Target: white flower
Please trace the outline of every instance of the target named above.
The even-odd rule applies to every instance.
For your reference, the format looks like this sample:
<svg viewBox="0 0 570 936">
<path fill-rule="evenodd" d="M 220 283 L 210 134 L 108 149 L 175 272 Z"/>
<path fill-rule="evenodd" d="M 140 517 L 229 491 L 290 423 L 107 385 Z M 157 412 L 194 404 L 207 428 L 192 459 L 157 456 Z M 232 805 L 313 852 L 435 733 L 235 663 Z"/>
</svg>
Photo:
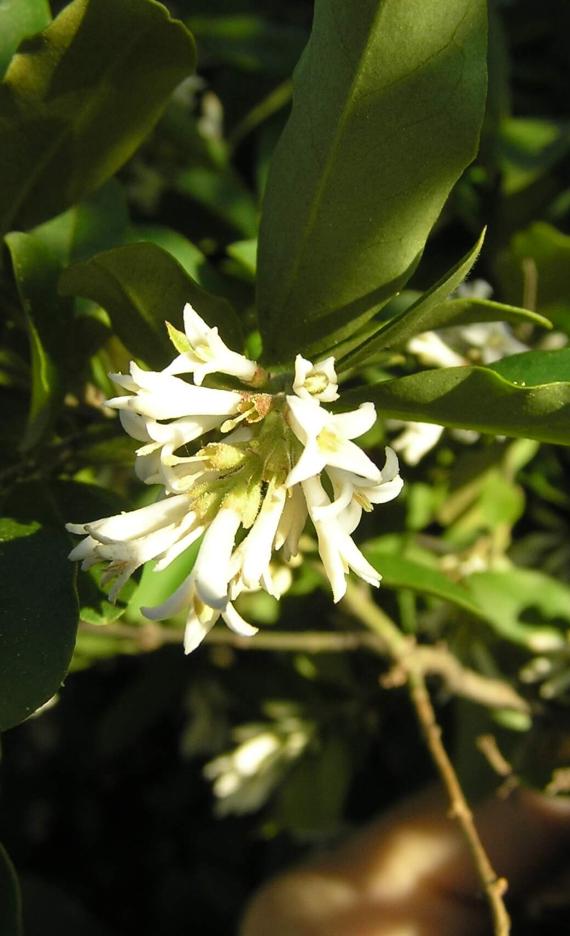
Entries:
<svg viewBox="0 0 570 936">
<path fill-rule="evenodd" d="M 254 384 L 269 377 L 253 362 L 227 348 L 215 330 L 206 325 L 189 305 L 184 308 L 186 334 L 170 330 L 180 354 L 163 372 L 145 371 L 132 362 L 129 375 L 115 374 L 112 378 L 124 392 L 107 403 L 119 412 L 123 429 L 140 443 L 134 468 L 143 482 L 162 485 L 164 494 L 155 504 L 91 523 L 67 524 L 67 530 L 85 537 L 69 554 L 86 569 L 99 562 L 109 563 L 101 581 L 113 582 L 110 595 L 113 601 L 130 576 L 143 564 L 152 560 L 157 571 L 164 569 L 202 536 L 193 570 L 160 606 L 141 609 L 149 619 L 160 620 L 186 613 L 184 646 L 187 653 L 195 649 L 220 618 L 238 635 L 250 638 L 258 629 L 243 619 L 234 605 L 242 593 L 261 589 L 278 598 L 291 583 L 291 568 L 275 562 L 276 552 L 289 567 L 299 551 L 299 541 L 309 516 L 317 533 L 320 554 L 337 602 L 344 594 L 349 568 L 371 585 L 378 585 L 381 577 L 357 548 L 351 536 L 365 510 L 396 497 L 402 486 L 396 455 L 386 448 L 386 463 L 381 471 L 353 440 L 369 430 L 377 418 L 374 406 L 369 402 L 350 412 L 331 414 L 320 404 L 338 398 L 333 357 L 315 365 L 298 354 L 290 386 L 292 393 L 210 388 L 200 385 L 207 375 L 215 371 Z M 194 384 L 175 375 L 191 373 Z M 320 478 L 326 473 L 326 490 Z"/>
<path fill-rule="evenodd" d="M 132 361 L 130 369 L 131 377 L 125 379 L 124 375 L 111 375 L 114 382 L 118 383 L 126 389 L 133 391 L 131 395 L 115 397 L 109 400 L 106 405 L 111 408 L 133 412 L 155 420 L 172 419 L 191 416 L 198 421 L 204 417 L 225 417 L 237 413 L 239 406 L 243 399 L 243 394 L 234 391 L 205 388 L 194 386 L 177 377 L 161 372 L 145 371 Z"/>
<path fill-rule="evenodd" d="M 188 302 L 184 308 L 184 334 L 169 326 L 170 337 L 180 354 L 166 369 L 164 373 L 173 375 L 187 373 L 193 373 L 195 384 L 200 385 L 208 374 L 219 373 L 234 376 L 246 383 L 254 383 L 259 380 L 260 372 L 258 365 L 242 355 L 229 349 L 218 333 L 218 327 L 209 327 Z"/>
<path fill-rule="evenodd" d="M 334 500 L 325 506 L 313 506 L 311 516 L 320 520 L 338 516 L 345 530 L 350 533 L 354 530 L 360 521 L 363 510 L 372 511 L 374 504 L 386 503 L 398 496 L 403 486 L 403 481 L 399 473 L 398 459 L 392 448 L 385 447 L 385 463 L 377 482 L 371 483 L 368 479 L 359 477 L 353 473 L 329 467 L 327 473 L 332 483 L 334 494 Z"/>
<path fill-rule="evenodd" d="M 298 353 L 295 360 L 295 372 L 293 384 L 294 393 L 300 397 L 306 399 L 314 398 L 322 402 L 332 402 L 338 399 L 338 382 L 334 364 L 334 358 L 330 357 L 314 365 Z"/>
<path fill-rule="evenodd" d="M 289 763 L 301 755 L 310 741 L 314 730 L 312 726 L 296 717 L 290 716 L 274 724 L 241 726 L 233 733 L 238 746 L 208 762 L 204 769 L 204 776 L 213 782 L 213 791 L 218 801 L 216 811 L 219 816 L 251 812 L 260 808 L 272 792 Z"/>
<path fill-rule="evenodd" d="M 406 463 L 413 466 L 418 464 L 423 457 L 437 444 L 444 430 L 443 426 L 421 422 L 412 421 L 405 424 L 405 428 L 391 443 L 394 449 L 401 454 Z"/>
<path fill-rule="evenodd" d="M 491 298 L 493 294 L 493 287 L 488 282 L 481 278 L 475 278 L 464 282 L 458 286 L 452 295 L 458 298 L 480 299 L 487 300 Z"/>
<path fill-rule="evenodd" d="M 380 480 L 380 473 L 377 467 L 362 450 L 350 440 L 363 434 L 371 428 L 376 419 L 375 409 L 372 403 L 363 403 L 357 410 L 340 414 L 331 414 L 312 400 L 301 399 L 295 396 L 287 396 L 289 422 L 296 436 L 303 445 L 304 449 L 299 459 L 288 475 L 285 485 L 292 486 L 320 473 L 327 466 L 342 468 L 375 481 Z"/>
<path fill-rule="evenodd" d="M 317 533 L 319 553 L 333 592 L 333 599 L 336 604 L 346 593 L 346 578 L 349 568 L 370 585 L 379 586 L 382 576 L 371 566 L 357 547 L 349 534 L 335 516 L 329 517 L 318 508 L 328 507 L 331 503 L 318 477 L 305 479 L 302 483 L 310 515 Z"/>
<path fill-rule="evenodd" d="M 84 535 L 85 539 L 71 551 L 69 559 L 82 561 L 82 569 L 87 569 L 99 562 L 106 561 L 110 563 L 104 575 L 104 581 L 115 580 L 110 593 L 111 600 L 115 600 L 120 590 L 137 568 L 151 560 L 160 559 L 160 567 L 164 568 L 178 555 L 200 537 L 204 529 L 197 514 L 192 510 L 189 498 L 185 495 L 176 495 L 137 510 L 85 524 L 66 523 L 66 528 L 69 532 Z"/>
</svg>

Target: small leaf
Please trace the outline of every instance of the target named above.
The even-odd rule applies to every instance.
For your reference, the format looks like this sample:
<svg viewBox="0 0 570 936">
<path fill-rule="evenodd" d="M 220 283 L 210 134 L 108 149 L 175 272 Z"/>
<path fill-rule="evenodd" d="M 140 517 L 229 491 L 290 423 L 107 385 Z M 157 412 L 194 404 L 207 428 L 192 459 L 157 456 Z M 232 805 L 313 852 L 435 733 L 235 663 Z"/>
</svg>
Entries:
<svg viewBox="0 0 570 936">
<path fill-rule="evenodd" d="M 0 591 L 3 597 L 0 612 L 0 731 L 12 727 L 25 719 L 57 692 L 68 670 L 76 636 L 78 613 L 73 564 L 68 561 L 69 541 L 63 533 L 41 528 L 38 523 L 24 524 L 4 518 L 0 523 Z"/>
<path fill-rule="evenodd" d="M 487 619 L 486 613 L 463 586 L 452 581 L 437 569 L 406 558 L 391 554 L 376 546 L 374 540 L 364 544 L 362 548 L 369 561 L 382 574 L 382 587 L 393 589 L 408 589 L 447 601 L 479 618 Z"/>
<path fill-rule="evenodd" d="M 479 0 L 445 0 L 427 4 L 421 0 L 361 0 L 355 5 L 342 0 L 317 0 L 311 37 L 295 73 L 292 114 L 273 157 L 266 193 L 259 242 L 258 312 L 267 362 L 282 363 L 299 351 L 311 353 L 350 335 L 405 283 L 417 263 L 429 234 L 455 181 L 476 153 L 486 91 L 486 4 Z"/>
<path fill-rule="evenodd" d="M 192 349 L 190 342 L 185 333 L 174 327 L 170 322 L 166 321 L 166 325 L 169 337 L 176 350 L 181 354 L 191 353 Z"/>
<path fill-rule="evenodd" d="M 48 26 L 51 16 L 48 0 L 3 0 L 0 4 L 0 77 L 3 76 L 10 61 L 22 40 L 39 32 Z"/>
<path fill-rule="evenodd" d="M 378 325 L 375 334 L 343 360 L 343 369 L 363 363 L 373 355 L 387 348 L 402 347 L 414 336 L 430 330 L 475 323 L 504 321 L 514 324 L 525 322 L 547 328 L 553 327 L 549 320 L 531 311 L 483 299 L 467 298 L 446 299 L 466 277 L 476 259 L 482 243 L 483 234 L 475 247 L 438 283 L 411 305 L 389 321 Z"/>
<path fill-rule="evenodd" d="M 413 336 L 436 327 L 433 311 L 461 284 L 478 258 L 485 236 L 485 228 L 473 248 L 441 279 L 415 302 L 389 321 L 379 325 L 377 334 L 369 339 L 348 358 L 347 366 L 351 366 L 384 348 L 403 344 Z"/>
<path fill-rule="evenodd" d="M 189 301 L 210 326 L 218 325 L 223 336 L 230 346 L 238 347 L 241 343 L 239 322 L 227 300 L 210 294 L 197 285 L 172 256 L 151 242 L 124 246 L 98 254 L 85 262 L 76 264 L 65 271 L 60 280 L 60 290 L 63 295 L 83 295 L 100 304 L 109 314 L 118 337 L 132 353 L 153 367 L 164 367 L 173 357 L 164 322 L 167 318 L 181 323 L 184 304 Z"/>
<path fill-rule="evenodd" d="M 195 55 L 192 37 L 181 23 L 171 20 L 164 6 L 151 0 L 72 0 L 38 39 L 30 40 L 12 60 L 0 89 L 0 129 L 4 140 L 0 154 L 0 231 L 16 225 L 30 227 L 56 214 L 102 184 L 129 158 L 156 122 L 173 88 L 194 69 Z"/>
<path fill-rule="evenodd" d="M 570 445 L 570 382 L 560 382 L 534 387 L 518 386 L 488 368 L 467 366 L 429 370 L 401 378 L 395 378 L 343 394 L 343 404 L 350 406 L 369 399 L 376 404 L 381 417 L 432 423 L 449 427 L 472 429 L 484 433 L 531 438 L 539 441 Z"/>
<path fill-rule="evenodd" d="M 494 629 L 501 637 L 525 646 L 538 653 L 551 651 L 565 646 L 565 635 L 570 619 L 570 588 L 545 574 L 530 569 L 514 567 L 505 571 L 488 571 L 472 574 L 466 581 L 466 585 L 474 599 L 483 609 Z"/>
<path fill-rule="evenodd" d="M 4 936 L 23 936 L 22 923 L 22 910 L 19 883 L 15 869 L 9 856 L 4 848 L 0 843 L 0 933 Z"/>
</svg>

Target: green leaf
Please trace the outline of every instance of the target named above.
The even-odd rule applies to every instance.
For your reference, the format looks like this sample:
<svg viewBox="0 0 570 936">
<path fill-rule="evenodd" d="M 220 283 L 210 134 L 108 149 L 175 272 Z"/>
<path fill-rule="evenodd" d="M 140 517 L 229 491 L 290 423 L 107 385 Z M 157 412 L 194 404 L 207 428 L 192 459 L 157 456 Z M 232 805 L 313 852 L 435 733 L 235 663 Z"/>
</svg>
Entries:
<svg viewBox="0 0 570 936">
<path fill-rule="evenodd" d="M 480 0 L 444 0 L 432 5 L 419 0 L 362 0 L 356 5 L 340 0 L 317 0 L 312 35 L 295 74 L 292 114 L 275 152 L 267 186 L 260 237 L 258 307 L 267 362 L 282 362 L 299 351 L 308 352 L 356 330 L 379 306 L 402 287 L 416 264 L 450 189 L 476 152 L 485 99 L 486 4 Z"/>
<path fill-rule="evenodd" d="M 509 302 L 523 302 L 525 297 L 541 313 L 552 319 L 555 325 L 570 333 L 570 237 L 545 222 L 537 222 L 514 236 L 507 250 L 500 255 L 497 264 L 497 273 L 502 293 Z"/>
<path fill-rule="evenodd" d="M 154 367 L 164 367 L 172 358 L 172 350 L 165 325 L 165 319 L 181 324 L 184 304 L 188 301 L 210 325 L 218 325 L 225 340 L 236 349 L 240 344 L 239 322 L 227 300 L 212 295 L 201 288 L 172 256 L 151 242 L 124 246 L 98 254 L 85 262 L 76 264 L 65 271 L 60 280 L 60 290 L 63 295 L 83 295 L 100 304 L 109 314 L 118 337 L 132 353 Z"/>
<path fill-rule="evenodd" d="M 361 546 L 370 563 L 382 574 L 382 587 L 393 589 L 407 589 L 444 600 L 480 618 L 486 619 L 486 614 L 464 587 L 452 581 L 437 569 L 403 557 L 390 554 L 380 547 L 373 540 Z"/>
<path fill-rule="evenodd" d="M 48 26 L 51 16 L 48 0 L 1 0 L 0 5 L 0 76 L 3 76 L 10 61 L 22 40 L 39 32 Z"/>
<path fill-rule="evenodd" d="M 343 367 L 351 367 L 362 363 L 381 350 L 405 345 L 411 338 L 426 331 L 452 326 L 484 322 L 508 321 L 513 323 L 528 322 L 550 328 L 551 322 L 531 311 L 481 299 L 459 298 L 445 301 L 450 294 L 462 283 L 476 261 L 482 245 L 485 234 L 484 230 L 476 244 L 449 273 L 411 305 L 388 321 L 379 324 L 374 335 L 366 341 L 343 361 Z"/>
<path fill-rule="evenodd" d="M 194 69 L 195 55 L 192 37 L 181 23 L 171 20 L 163 5 L 150 0 L 72 0 L 40 37 L 28 42 L 13 59 L 0 88 L 0 130 L 4 141 L 0 153 L 0 231 L 16 225 L 30 227 L 56 214 L 102 184 L 130 157 L 156 122 L 173 88 Z"/>
<path fill-rule="evenodd" d="M 548 351 L 529 351 L 507 357 L 491 365 L 490 369 L 494 371 L 515 385 L 528 387 L 541 386 L 558 382 L 570 382 L 570 347 Z"/>
<path fill-rule="evenodd" d="M 57 284 L 59 273 L 59 264 L 56 256 L 48 249 L 38 235 L 14 232 L 5 238 L 11 256 L 17 287 L 24 313 L 29 338 L 32 373 L 30 406 L 26 428 L 21 443 L 22 450 L 27 451 L 42 441 L 50 431 L 62 401 L 63 391 L 62 360 L 65 356 L 65 328 L 67 315 L 70 311 L 68 303 L 62 303 L 57 294 Z"/>
<path fill-rule="evenodd" d="M 22 912 L 20 890 L 16 872 L 9 855 L 0 843 L 0 933 L 4 936 L 22 936 Z"/>
<path fill-rule="evenodd" d="M 218 293 L 223 293 L 226 284 L 216 268 L 210 264 L 201 250 L 193 243 L 177 231 L 162 225 L 154 224 L 135 225 L 129 233 L 128 243 L 152 242 L 173 256 L 184 269 L 188 275 L 207 291 Z"/>
<path fill-rule="evenodd" d="M 4 519 L 0 521 L 0 591 L 2 595 L 0 616 L 0 731 L 20 723 L 57 692 L 67 672 L 75 641 L 78 613 L 73 564 L 68 561 L 69 541 L 63 533 L 41 528 L 37 523 L 21 524 L 14 520 Z"/>
<path fill-rule="evenodd" d="M 35 228 L 33 233 L 39 237 L 58 258 L 61 268 L 87 258 L 93 254 L 121 243 L 127 234 L 129 219 L 126 197 L 122 185 L 115 179 L 110 179 L 105 185 L 65 212 Z"/>
<path fill-rule="evenodd" d="M 570 620 L 570 588 L 543 573 L 525 568 L 512 568 L 505 571 L 487 571 L 473 574 L 467 579 L 466 584 L 475 601 L 483 608 L 495 631 L 504 638 L 523 645 L 538 653 L 551 651 L 566 646 L 565 634 Z"/>
<path fill-rule="evenodd" d="M 366 400 L 374 401 L 382 417 L 433 423 L 449 427 L 472 429 L 483 433 L 532 438 L 539 441 L 570 445 L 570 382 L 559 382 L 537 387 L 519 387 L 488 368 L 467 366 L 429 370 L 401 378 L 395 378 L 343 394 L 343 404 L 350 406 Z"/>
</svg>

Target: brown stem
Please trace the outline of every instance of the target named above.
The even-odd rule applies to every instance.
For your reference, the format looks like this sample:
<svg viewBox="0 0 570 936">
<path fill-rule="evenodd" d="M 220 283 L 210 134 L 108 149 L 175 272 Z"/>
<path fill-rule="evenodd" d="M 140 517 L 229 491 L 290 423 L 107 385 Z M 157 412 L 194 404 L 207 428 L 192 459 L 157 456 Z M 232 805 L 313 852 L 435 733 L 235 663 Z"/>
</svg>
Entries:
<svg viewBox="0 0 570 936">
<path fill-rule="evenodd" d="M 408 673 L 408 685 L 413 706 L 433 762 L 436 767 L 450 803 L 450 814 L 459 823 L 468 846 L 489 906 L 493 921 L 493 933 L 497 936 L 508 936 L 511 930 L 510 919 L 503 898 L 508 886 L 505 878 L 497 876 L 481 840 L 475 824 L 473 814 L 465 797 L 456 773 L 441 740 L 441 731 L 422 674 L 409 668 Z"/>
</svg>

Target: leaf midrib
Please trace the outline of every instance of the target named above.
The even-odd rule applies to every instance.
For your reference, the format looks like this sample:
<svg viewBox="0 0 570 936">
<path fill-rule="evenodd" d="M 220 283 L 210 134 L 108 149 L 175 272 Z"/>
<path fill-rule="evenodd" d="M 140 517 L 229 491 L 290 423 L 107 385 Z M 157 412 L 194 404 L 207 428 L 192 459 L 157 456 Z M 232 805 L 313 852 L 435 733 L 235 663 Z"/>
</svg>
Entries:
<svg viewBox="0 0 570 936">
<path fill-rule="evenodd" d="M 388 0 L 381 0 L 373 17 L 372 26 L 368 34 L 368 41 L 364 46 L 362 52 L 355 64 L 355 72 L 347 93 L 336 130 L 333 137 L 333 143 L 329 150 L 329 155 L 325 162 L 325 167 L 320 176 L 315 197 L 312 201 L 308 219 L 302 234 L 298 241 L 298 247 L 289 278 L 289 285 L 281 304 L 282 309 L 286 307 L 294 288 L 294 284 L 304 253 L 305 245 L 315 224 L 323 194 L 327 186 L 336 154 L 341 141 L 348 118 L 349 104 L 358 85 L 362 72 L 362 66 L 367 57 L 379 24 L 387 4 Z"/>
</svg>

